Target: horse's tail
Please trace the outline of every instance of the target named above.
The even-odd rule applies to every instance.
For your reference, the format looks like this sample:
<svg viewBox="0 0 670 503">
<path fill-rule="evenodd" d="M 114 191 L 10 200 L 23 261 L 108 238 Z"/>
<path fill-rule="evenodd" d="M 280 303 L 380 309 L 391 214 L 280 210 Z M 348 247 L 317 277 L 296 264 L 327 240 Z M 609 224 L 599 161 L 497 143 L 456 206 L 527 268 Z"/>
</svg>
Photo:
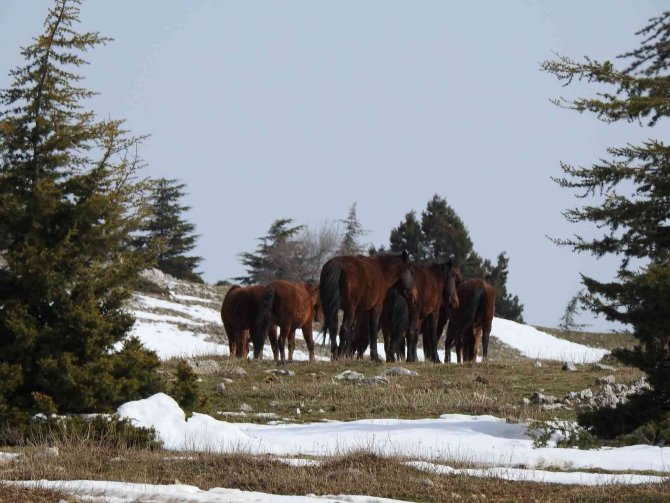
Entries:
<svg viewBox="0 0 670 503">
<path fill-rule="evenodd" d="M 272 287 L 267 287 L 261 296 L 257 318 L 256 340 L 253 341 L 254 345 L 254 354 L 259 353 L 265 342 L 265 338 L 270 328 L 272 317 L 272 312 L 275 296 L 275 289 Z M 256 349 L 257 345 L 259 349 Z"/>
<path fill-rule="evenodd" d="M 406 299 L 393 288 L 387 293 L 387 305 L 389 310 L 390 332 L 390 351 L 399 350 L 403 338 L 409 328 L 410 318 L 409 308 Z"/>
<path fill-rule="evenodd" d="M 340 281 L 342 270 L 340 266 L 336 264 L 326 264 L 322 270 L 320 279 L 319 290 L 324 319 L 322 331 L 323 335 L 323 341 L 325 342 L 327 334 L 330 333 L 331 339 L 331 346 L 337 335 L 338 325 L 338 312 L 341 304 Z"/>
</svg>

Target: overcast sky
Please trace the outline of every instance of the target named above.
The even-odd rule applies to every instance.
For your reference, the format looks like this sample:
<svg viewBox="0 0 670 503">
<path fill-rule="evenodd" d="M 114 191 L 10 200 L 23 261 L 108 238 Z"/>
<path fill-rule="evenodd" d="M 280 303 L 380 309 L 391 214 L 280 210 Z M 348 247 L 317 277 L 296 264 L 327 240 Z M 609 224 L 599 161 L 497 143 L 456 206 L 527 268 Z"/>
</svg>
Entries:
<svg viewBox="0 0 670 503">
<path fill-rule="evenodd" d="M 478 253 L 493 260 L 503 249 L 510 256 L 509 290 L 521 298 L 526 322 L 555 327 L 570 297 L 579 289 L 579 273 L 609 279 L 618 262 L 594 259 L 554 245 L 546 236 L 594 235 L 594 228 L 566 223 L 560 212 L 578 203 L 569 191 L 559 188 L 549 177 L 561 175 L 559 161 L 588 165 L 605 155 L 606 147 L 669 134 L 666 124 L 651 130 L 628 124 L 605 125 L 590 116 L 557 108 L 548 101 L 559 96 L 579 96 L 593 91 L 584 85 L 562 88 L 554 77 L 539 70 L 540 62 L 557 54 L 610 60 L 640 43 L 634 33 L 668 4 L 659 0 L 521 1 L 321 1 L 87 0 L 82 7 L 82 28 L 113 37 L 116 41 L 89 54 L 91 65 L 83 70 L 88 87 L 101 93 L 90 104 L 102 117 L 124 118 L 134 134 L 152 134 L 142 150 L 149 176 L 177 178 L 188 184 L 189 217 L 201 235 L 196 252 L 205 258 L 202 268 L 208 282 L 243 274 L 237 253 L 253 250 L 274 219 L 287 216 L 310 226 L 345 217 L 349 206 L 356 200 L 361 223 L 371 231 L 367 238 L 373 245 L 387 244 L 390 232 L 411 208 L 420 213 L 435 192 L 444 197 L 466 224 Z M 8 70 L 21 63 L 19 52 L 40 30 L 51 0 L 0 0 L 0 88 L 9 86 Z M 606 321 L 588 319 L 594 329 L 608 329 Z"/>
</svg>

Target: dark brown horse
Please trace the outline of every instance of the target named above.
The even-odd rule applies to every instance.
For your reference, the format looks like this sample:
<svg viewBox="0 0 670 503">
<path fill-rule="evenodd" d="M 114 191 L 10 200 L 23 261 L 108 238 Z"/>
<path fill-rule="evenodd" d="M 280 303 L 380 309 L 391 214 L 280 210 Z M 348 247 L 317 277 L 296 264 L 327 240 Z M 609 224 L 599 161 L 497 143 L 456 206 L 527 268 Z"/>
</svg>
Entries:
<svg viewBox="0 0 670 503">
<path fill-rule="evenodd" d="M 368 335 L 372 361 L 380 361 L 376 344 L 378 328 L 384 300 L 389 289 L 400 278 L 403 284 L 403 293 L 414 309 L 417 293 L 412 281 L 409 256 L 406 251 L 400 255 L 382 254 L 370 257 L 362 256 L 340 256 L 329 260 L 322 269 L 320 279 L 320 296 L 324 313 L 324 337 L 330 332 L 331 357 L 336 358 L 343 355 L 350 355 L 354 332 L 354 322 L 361 313 L 367 313 L 369 325 Z M 343 310 L 343 321 L 339 333 L 340 341 L 338 346 L 336 338 L 339 324 L 338 315 L 339 308 Z"/>
<path fill-rule="evenodd" d="M 407 361 L 416 361 L 417 334 L 420 330 L 423 336 L 425 358 L 436 363 L 440 362 L 437 350 L 437 345 L 439 337 L 438 326 L 441 305 L 445 304 L 452 309 L 457 309 L 459 305 L 459 298 L 457 294 L 456 284 L 457 274 L 451 261 L 443 263 L 436 263 L 412 266 L 412 272 L 418 291 L 417 314 L 413 322 L 417 329 L 406 333 L 408 350 Z M 392 348 L 397 346 L 403 334 L 395 332 L 390 339 Z M 394 328 L 397 323 L 391 323 Z"/>
<path fill-rule="evenodd" d="M 379 323 L 383 336 L 385 353 L 387 362 L 395 361 L 397 359 L 405 359 L 405 351 L 404 338 L 400 345 L 392 349 L 390 344 L 392 331 L 391 324 L 391 318 L 397 326 L 399 331 L 404 334 L 409 330 L 410 324 L 410 315 L 408 306 L 406 301 L 402 294 L 402 281 L 400 280 L 389 290 L 384 301 L 380 318 Z M 366 312 L 362 311 L 357 316 L 354 327 L 354 337 L 352 344 L 351 351 L 361 358 L 369 346 L 369 318 Z M 400 312 L 394 314 L 394 310 L 399 310 Z M 391 352 L 395 350 L 395 354 Z"/>
<path fill-rule="evenodd" d="M 261 297 L 260 307 L 257 320 L 258 327 L 255 333 L 259 339 L 254 341 L 254 357 L 262 352 L 265 337 L 271 325 L 276 325 L 280 328 L 279 341 L 279 351 L 282 363 L 286 362 L 285 349 L 288 340 L 288 361 L 292 362 L 295 345 L 295 332 L 297 328 L 301 328 L 308 349 L 310 362 L 314 360 L 314 344 L 312 330 L 312 323 L 320 311 L 319 284 L 297 283 L 279 280 L 271 283 L 266 286 Z"/>
<path fill-rule="evenodd" d="M 229 289 L 224 298 L 221 309 L 221 317 L 229 342 L 230 356 L 246 357 L 248 352 L 249 332 L 254 340 L 257 328 L 257 319 L 261 296 L 264 290 L 264 286 L 258 285 L 243 288 L 235 284 Z M 276 360 L 278 357 L 276 327 L 272 326 L 267 332 Z"/>
<path fill-rule="evenodd" d="M 458 286 L 457 291 L 460 302 L 459 308 L 448 310 L 448 317 L 447 333 L 445 345 L 446 360 L 450 362 L 450 355 L 451 347 L 455 346 L 458 362 L 475 360 L 481 339 L 484 359 L 488 357 L 488 345 L 495 309 L 495 292 L 492 285 L 480 278 L 476 278 L 461 282 Z"/>
</svg>

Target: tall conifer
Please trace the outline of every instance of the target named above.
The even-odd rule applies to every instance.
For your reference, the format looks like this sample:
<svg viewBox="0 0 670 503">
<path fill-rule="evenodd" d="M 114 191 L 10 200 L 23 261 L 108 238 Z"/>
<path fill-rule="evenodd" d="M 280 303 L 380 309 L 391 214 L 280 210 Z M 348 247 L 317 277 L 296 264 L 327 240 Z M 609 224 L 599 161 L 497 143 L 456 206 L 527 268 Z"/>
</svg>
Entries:
<svg viewBox="0 0 670 503">
<path fill-rule="evenodd" d="M 182 204 L 181 200 L 185 194 L 184 189 L 186 185 L 174 179 L 159 178 L 154 183 L 151 205 L 152 212 L 143 235 L 138 238 L 136 242 L 140 247 L 145 247 L 154 254 L 157 267 L 164 272 L 181 279 L 199 282 L 204 282 L 196 270 L 203 257 L 186 255 L 194 248 L 198 235 L 194 234 L 195 225 L 185 220 L 182 215 L 191 208 Z"/>
<path fill-rule="evenodd" d="M 86 63 L 82 54 L 109 40 L 96 33 L 78 33 L 79 0 L 57 0 L 47 15 L 43 33 L 21 51 L 26 64 L 11 71 L 12 86 L 0 92 L 0 252 L 5 262 L 0 268 L 0 388 L 0 413 L 6 419 L 27 410 L 75 412 L 109 410 L 124 400 L 138 398 L 158 389 L 158 381 L 153 371 L 159 365 L 155 354 L 145 350 L 132 338 L 117 353 L 111 350 L 127 336 L 134 320 L 122 307 L 129 294 L 128 288 L 147 259 L 129 246 L 129 237 L 140 225 L 146 186 L 136 176 L 142 164 L 135 151 L 143 138 L 128 134 L 120 120 L 97 120 L 94 113 L 84 108 L 85 100 L 95 94 L 81 86 L 77 69 Z"/>
<path fill-rule="evenodd" d="M 579 252 L 587 252 L 599 257 L 611 254 L 622 258 L 615 280 L 604 281 L 588 276 L 581 277 L 586 288 L 585 303 L 593 312 L 604 315 L 607 319 L 631 326 L 640 344 L 634 349 L 614 351 L 620 359 L 645 371 L 653 388 L 649 402 L 639 407 L 625 421 L 603 420 L 602 425 L 610 430 L 614 423 L 623 433 L 652 418 L 665 421 L 666 441 L 670 441 L 670 306 L 670 147 L 661 140 L 651 138 L 638 145 L 628 144 L 608 149 L 608 157 L 591 166 L 577 167 L 562 163 L 564 176 L 556 180 L 561 187 L 576 190 L 578 196 L 592 203 L 564 212 L 567 220 L 579 224 L 592 223 L 601 231 L 595 239 L 578 237 L 556 241 Z M 653 127 L 670 115 L 670 12 L 665 12 L 652 20 L 638 33 L 642 38 L 640 47 L 619 57 L 626 63 L 619 69 L 610 61 L 601 62 L 588 58 L 580 62 L 564 57 L 542 63 L 542 69 L 555 75 L 565 86 L 577 79 L 598 85 L 594 96 L 571 101 L 563 99 L 555 100 L 559 106 L 581 112 L 591 112 L 606 123 L 620 121 Z"/>
</svg>

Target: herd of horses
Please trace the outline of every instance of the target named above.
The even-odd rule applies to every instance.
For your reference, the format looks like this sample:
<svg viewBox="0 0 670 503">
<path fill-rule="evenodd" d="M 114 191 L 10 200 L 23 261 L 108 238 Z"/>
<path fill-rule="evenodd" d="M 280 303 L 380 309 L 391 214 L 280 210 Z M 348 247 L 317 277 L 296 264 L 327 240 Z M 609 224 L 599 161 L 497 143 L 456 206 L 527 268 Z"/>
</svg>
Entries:
<svg viewBox="0 0 670 503">
<path fill-rule="evenodd" d="M 484 358 L 488 357 L 488 345 L 495 308 L 495 292 L 492 286 L 481 278 L 465 279 L 451 261 L 426 264 L 413 264 L 406 251 L 400 254 L 380 254 L 372 256 L 350 255 L 333 257 L 322 267 L 319 283 L 278 280 L 265 285 L 232 286 L 225 295 L 221 309 L 221 317 L 228 339 L 231 356 L 247 358 L 252 343 L 254 358 L 261 358 L 266 339 L 270 342 L 275 361 L 284 363 L 293 359 L 296 329 L 301 329 L 312 362 L 315 358 L 313 322 L 321 320 L 324 342 L 329 334 L 331 359 L 362 356 L 369 347 L 372 361 L 381 361 L 377 347 L 378 330 L 382 331 L 387 362 L 399 360 L 416 361 L 418 341 L 421 334 L 425 359 L 439 364 L 438 344 L 446 325 L 445 359 L 450 361 L 451 348 L 455 348 L 458 362 L 474 361 L 481 343 Z"/>
</svg>

